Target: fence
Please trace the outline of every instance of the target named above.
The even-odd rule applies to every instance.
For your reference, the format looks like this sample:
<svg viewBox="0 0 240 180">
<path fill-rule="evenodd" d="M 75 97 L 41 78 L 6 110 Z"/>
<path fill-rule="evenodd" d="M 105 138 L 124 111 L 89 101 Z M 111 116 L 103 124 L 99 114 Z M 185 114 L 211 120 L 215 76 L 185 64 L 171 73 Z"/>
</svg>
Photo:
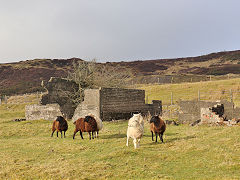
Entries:
<svg viewBox="0 0 240 180">
<path fill-rule="evenodd" d="M 140 76 L 133 79 L 129 81 L 129 85 L 133 85 L 132 86 L 139 84 L 165 84 L 178 83 L 195 82 L 208 81 L 225 80 L 229 79 L 240 78 L 240 75 L 236 74 L 227 74 L 225 75 L 220 75 L 216 76 L 212 75 L 158 75 Z"/>
<path fill-rule="evenodd" d="M 30 104 L 34 103 L 35 104 L 39 104 L 42 96 L 44 94 L 41 92 L 36 92 L 38 93 L 30 94 L 17 95 L 11 96 L 4 96 L 0 97 L 0 105 L 3 104 Z"/>
<path fill-rule="evenodd" d="M 161 99 L 163 104 L 163 116 L 168 119 L 177 119 L 180 108 L 178 104 L 179 101 L 187 101 L 191 100 L 200 101 L 212 101 L 212 102 L 221 100 L 225 100 L 234 103 L 235 107 L 240 107 L 240 90 L 236 90 L 228 89 L 230 90 L 214 91 L 206 91 L 196 90 L 194 94 L 193 92 L 187 93 L 183 93 L 179 94 L 176 92 L 169 92 L 168 96 L 163 96 L 159 93 L 158 99 Z M 146 97 L 146 101 L 150 98 Z"/>
</svg>

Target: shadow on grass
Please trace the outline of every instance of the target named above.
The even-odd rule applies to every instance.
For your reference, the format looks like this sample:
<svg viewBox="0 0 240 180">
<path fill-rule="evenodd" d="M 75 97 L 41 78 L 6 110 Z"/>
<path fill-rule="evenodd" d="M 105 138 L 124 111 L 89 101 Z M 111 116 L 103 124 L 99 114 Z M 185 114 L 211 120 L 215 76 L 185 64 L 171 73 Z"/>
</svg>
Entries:
<svg viewBox="0 0 240 180">
<path fill-rule="evenodd" d="M 169 139 L 163 139 L 164 141 L 164 143 L 161 142 L 158 136 L 158 142 L 155 142 L 155 137 L 154 135 L 154 140 L 153 142 L 151 138 L 148 140 L 152 142 L 146 143 L 144 143 L 143 146 L 149 146 L 150 145 L 151 146 L 159 144 L 165 144 L 173 142 L 180 140 L 187 140 L 192 139 L 197 137 L 195 136 L 191 136 L 181 137 L 177 137 Z"/>
<path fill-rule="evenodd" d="M 172 139 L 167 139 L 166 143 L 167 142 L 173 142 L 179 140 L 187 140 L 192 139 L 197 137 L 193 135 L 192 136 L 180 137 L 170 138 Z"/>
<path fill-rule="evenodd" d="M 104 139 L 115 139 L 122 138 L 126 138 L 126 134 L 113 134 L 109 135 L 102 135 L 101 138 Z"/>
<path fill-rule="evenodd" d="M 173 136 L 178 134 L 180 133 L 167 133 L 163 135 L 169 136 Z M 146 133 L 142 136 L 146 137 L 152 137 L 151 131 L 150 133 L 146 134 Z M 154 136 L 155 138 L 155 133 Z"/>
</svg>

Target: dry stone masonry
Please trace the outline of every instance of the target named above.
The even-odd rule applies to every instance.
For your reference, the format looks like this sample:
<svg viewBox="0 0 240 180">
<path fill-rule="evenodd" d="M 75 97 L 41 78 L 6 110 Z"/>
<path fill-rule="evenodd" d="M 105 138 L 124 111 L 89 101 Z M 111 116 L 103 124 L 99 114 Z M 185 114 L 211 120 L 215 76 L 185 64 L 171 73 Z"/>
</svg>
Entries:
<svg viewBox="0 0 240 180">
<path fill-rule="evenodd" d="M 26 120 L 38 120 L 42 119 L 47 120 L 55 120 L 57 116 L 62 116 L 62 114 L 60 110 L 60 106 L 57 104 L 39 105 L 36 104 L 32 105 L 26 105 L 25 108 L 25 114 Z"/>
<path fill-rule="evenodd" d="M 222 125 L 228 125 L 237 124 L 240 117 L 240 108 L 235 108 L 233 103 L 226 101 L 211 102 L 207 101 L 181 101 L 179 104 L 180 108 L 179 117 L 179 122 L 182 123 L 194 125 L 199 124 Z"/>
<path fill-rule="evenodd" d="M 60 109 L 62 113 L 66 115 L 67 118 L 72 118 L 72 117 L 77 106 L 74 102 L 73 99 L 73 92 L 78 92 L 79 88 L 77 84 L 73 81 L 68 80 L 63 78 L 58 78 L 52 77 L 48 82 L 42 83 L 42 86 L 47 89 L 48 93 L 42 96 L 41 103 L 43 105 L 51 104 L 56 103 L 60 105 Z"/>
</svg>

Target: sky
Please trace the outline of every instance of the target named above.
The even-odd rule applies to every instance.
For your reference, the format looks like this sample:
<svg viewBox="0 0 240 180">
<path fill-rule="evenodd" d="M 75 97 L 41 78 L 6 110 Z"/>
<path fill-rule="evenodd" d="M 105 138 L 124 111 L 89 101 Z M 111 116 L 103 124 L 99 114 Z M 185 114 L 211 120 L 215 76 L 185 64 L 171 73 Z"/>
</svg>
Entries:
<svg viewBox="0 0 240 180">
<path fill-rule="evenodd" d="M 30 59 L 44 58 L 55 59 L 53 58 L 63 59 L 75 57 L 87 60 L 95 59 L 99 62 L 124 61 L 158 59 L 197 56 L 219 51 L 240 50 L 240 1 L 238 0 L 0 0 L 0 63 L 15 62 Z"/>
</svg>

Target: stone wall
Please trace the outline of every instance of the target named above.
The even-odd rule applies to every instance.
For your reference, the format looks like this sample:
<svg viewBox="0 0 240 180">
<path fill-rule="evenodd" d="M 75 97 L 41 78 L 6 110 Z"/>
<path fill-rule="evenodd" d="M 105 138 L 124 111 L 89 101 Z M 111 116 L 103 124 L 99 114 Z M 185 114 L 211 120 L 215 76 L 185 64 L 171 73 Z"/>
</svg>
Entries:
<svg viewBox="0 0 240 180">
<path fill-rule="evenodd" d="M 68 79 L 58 78 L 52 77 L 48 82 L 42 83 L 42 86 L 47 89 L 48 93 L 42 96 L 41 103 L 43 105 L 56 103 L 60 105 L 60 109 L 63 114 L 66 115 L 67 118 L 71 119 L 77 106 L 74 102 L 74 99 L 79 97 L 79 95 L 77 93 L 79 89 L 78 85 L 73 81 L 67 80 Z"/>
<path fill-rule="evenodd" d="M 57 104 L 39 105 L 36 104 L 32 105 L 26 105 L 25 108 L 25 114 L 26 120 L 38 120 L 42 119 L 47 120 L 51 120 L 51 121 L 55 120 L 57 116 L 62 116 L 62 114 L 60 110 L 60 106 Z"/>
<path fill-rule="evenodd" d="M 101 96 L 101 116 L 104 120 L 119 119 L 126 119 L 130 117 L 129 112 L 134 112 L 138 111 L 143 108 L 144 104 L 145 95 L 143 90 L 123 89 L 122 89 L 103 88 L 100 92 Z"/>
<path fill-rule="evenodd" d="M 216 123 L 221 121 L 222 120 L 219 116 L 218 114 L 214 113 L 209 109 L 211 108 L 201 108 L 201 116 L 200 114 L 201 118 L 201 122 L 199 123 L 204 124 L 216 124 Z"/>
<path fill-rule="evenodd" d="M 154 100 L 152 104 L 145 104 L 145 90 L 130 89 L 108 88 L 101 88 L 100 91 L 100 99 L 101 117 L 102 119 L 107 121 L 111 120 L 124 119 L 129 119 L 132 115 L 133 112 L 140 112 L 143 114 L 147 114 L 148 110 L 151 114 L 161 114 L 162 110 L 162 106 L 161 101 L 155 101 Z"/>
<path fill-rule="evenodd" d="M 179 122 L 184 124 L 185 123 L 189 124 L 195 122 L 193 121 L 200 120 L 201 118 L 201 108 L 207 108 L 212 107 L 217 104 L 219 103 L 224 105 L 224 115 L 229 119 L 235 118 L 238 110 L 239 109 L 234 108 L 234 104 L 230 102 L 226 101 L 208 102 L 210 101 L 180 101 L 179 104 L 180 108 L 179 117 Z"/>
<path fill-rule="evenodd" d="M 133 112 L 140 112 L 147 115 L 148 111 L 152 114 L 162 114 L 162 105 L 161 101 L 154 100 L 151 104 L 145 104 L 145 91 L 143 90 L 130 89 L 110 88 L 101 88 L 99 89 L 85 90 L 84 94 L 85 94 L 83 102 L 79 104 L 75 112 L 73 117 L 73 121 L 80 117 L 84 116 L 90 113 L 95 115 L 99 117 L 103 120 L 106 121 L 122 119 L 129 119 L 132 115 Z"/>
<path fill-rule="evenodd" d="M 89 114 L 92 114 L 98 117 L 100 117 L 100 93 L 99 89 L 86 89 L 84 92 L 85 95 L 84 100 L 83 102 L 78 105 L 75 111 L 74 115 L 72 119 L 73 122 L 77 120 L 78 118 L 83 117 Z"/>
</svg>

